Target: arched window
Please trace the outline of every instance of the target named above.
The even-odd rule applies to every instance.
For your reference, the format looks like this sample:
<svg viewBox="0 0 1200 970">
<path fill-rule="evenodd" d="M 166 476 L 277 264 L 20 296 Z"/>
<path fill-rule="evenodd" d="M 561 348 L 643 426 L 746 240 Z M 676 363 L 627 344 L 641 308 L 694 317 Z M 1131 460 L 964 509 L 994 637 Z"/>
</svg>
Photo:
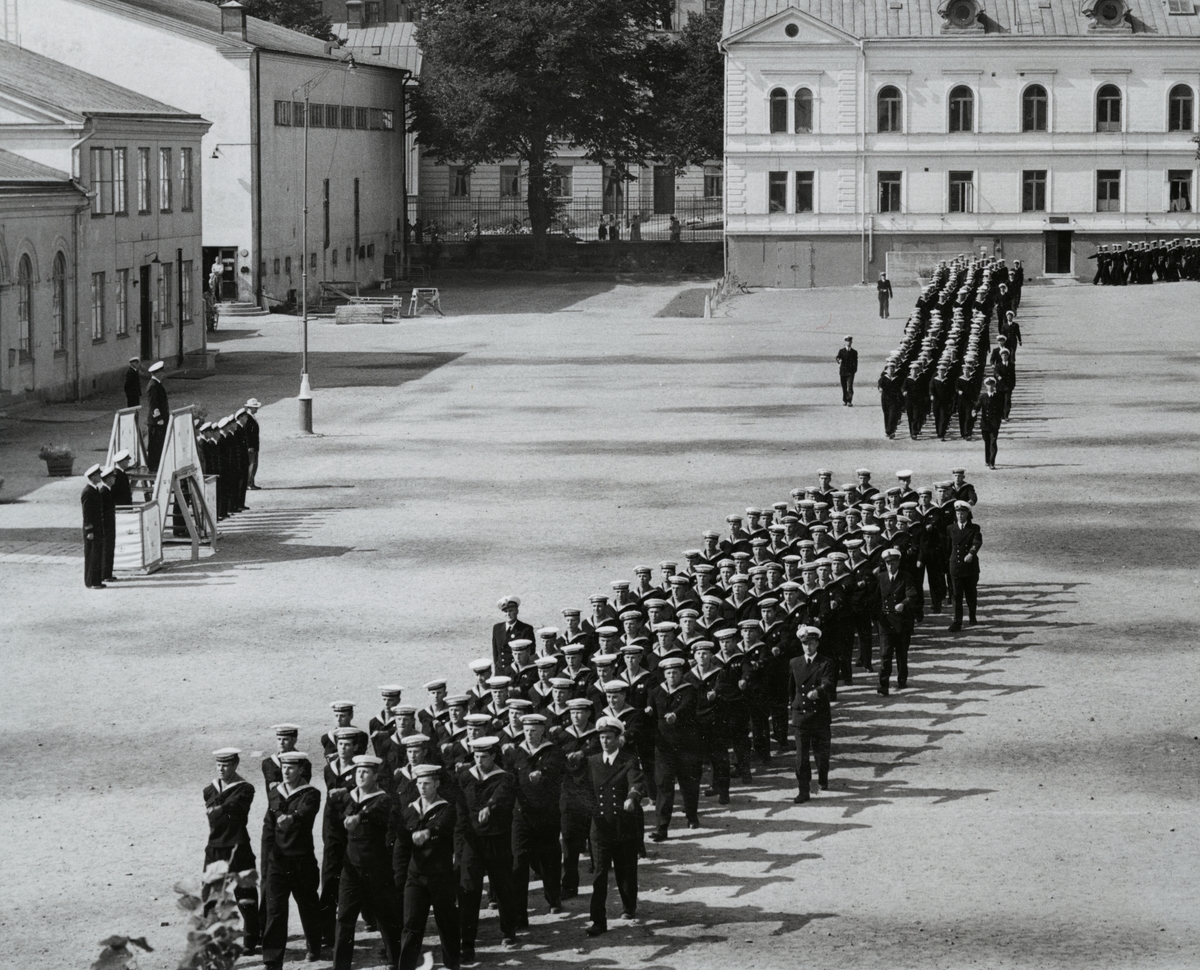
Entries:
<svg viewBox="0 0 1200 970">
<path fill-rule="evenodd" d="M 1169 107 L 1168 130 L 1190 132 L 1193 128 L 1193 94 L 1191 88 L 1183 83 L 1173 87 L 1169 94 Z"/>
<path fill-rule="evenodd" d="M 902 131 L 901 113 L 902 103 L 900 90 L 896 87 L 889 85 L 880 89 L 877 99 L 877 131 L 882 132 L 898 132 Z"/>
<path fill-rule="evenodd" d="M 786 91 L 779 87 L 770 92 L 770 122 L 769 129 L 770 133 L 786 133 L 788 129 L 787 122 L 787 115 L 788 99 Z"/>
<path fill-rule="evenodd" d="M 1105 84 L 1098 90 L 1096 98 L 1097 109 L 1096 122 L 1096 132 L 1119 132 L 1121 128 L 1121 106 L 1122 96 L 1118 87 L 1111 84 Z"/>
<path fill-rule="evenodd" d="M 794 132 L 799 133 L 811 133 L 813 129 L 813 94 L 808 88 L 801 88 L 796 91 L 794 102 Z"/>
<path fill-rule="evenodd" d="M 22 256 L 18 264 L 17 283 L 18 326 L 19 352 L 22 357 L 28 357 L 31 350 L 31 333 L 33 274 L 31 260 L 27 254 Z"/>
<path fill-rule="evenodd" d="M 52 334 L 53 350 L 58 351 L 64 350 L 65 340 L 66 269 L 65 258 L 60 250 L 54 257 L 51 281 L 52 285 Z"/>
<path fill-rule="evenodd" d="M 1022 98 L 1022 132 L 1044 132 L 1048 130 L 1048 98 L 1046 90 L 1042 85 L 1036 84 L 1029 86 L 1024 92 Z"/>
<path fill-rule="evenodd" d="M 973 132 L 973 116 L 974 96 L 970 88 L 964 85 L 960 85 L 951 90 L 949 100 L 949 132 Z"/>
</svg>

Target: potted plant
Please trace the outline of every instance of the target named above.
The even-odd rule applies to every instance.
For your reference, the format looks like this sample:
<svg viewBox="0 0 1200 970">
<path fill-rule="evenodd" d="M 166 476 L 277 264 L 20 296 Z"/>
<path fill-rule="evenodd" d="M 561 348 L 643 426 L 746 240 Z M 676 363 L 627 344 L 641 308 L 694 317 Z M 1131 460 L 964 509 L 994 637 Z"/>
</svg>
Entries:
<svg viewBox="0 0 1200 970">
<path fill-rule="evenodd" d="M 37 456 L 46 462 L 49 477 L 70 477 L 73 473 L 73 463 L 76 456 L 69 446 L 65 445 L 48 444 L 42 446 Z"/>
</svg>

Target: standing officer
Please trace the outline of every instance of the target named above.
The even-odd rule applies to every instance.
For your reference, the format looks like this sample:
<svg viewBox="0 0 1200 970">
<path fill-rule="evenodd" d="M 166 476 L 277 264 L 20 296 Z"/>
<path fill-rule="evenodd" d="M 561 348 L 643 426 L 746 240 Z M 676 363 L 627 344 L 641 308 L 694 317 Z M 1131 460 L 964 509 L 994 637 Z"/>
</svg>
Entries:
<svg viewBox="0 0 1200 970">
<path fill-rule="evenodd" d="M 839 367 L 839 372 L 844 406 L 853 407 L 854 378 L 858 368 L 858 353 L 852 346 L 853 337 L 847 334 L 844 339 L 844 347 L 839 350 L 836 356 Z"/>
<path fill-rule="evenodd" d="M 114 467 L 112 489 L 113 499 L 116 506 L 121 507 L 131 506 L 133 502 L 132 491 L 127 471 L 132 463 L 132 457 L 128 450 L 123 449 L 114 454 L 113 463 Z"/>
<path fill-rule="evenodd" d="M 102 468 L 100 490 L 104 523 L 103 560 L 103 578 L 106 583 L 116 580 L 113 572 L 115 553 L 115 532 L 116 502 L 113 486 L 115 482 L 115 467 L 111 465 Z"/>
<path fill-rule="evenodd" d="M 1002 395 L 997 392 L 997 381 L 995 377 L 990 376 L 985 379 L 983 389 L 974 407 L 974 412 L 979 418 L 980 432 L 985 444 L 985 461 L 989 469 L 995 469 L 998 445 L 998 437 L 1004 418 L 1004 400 Z"/>
<path fill-rule="evenodd" d="M 253 396 L 246 403 L 245 407 L 246 419 L 245 423 L 249 461 L 247 488 L 257 490 L 261 489 L 256 483 L 256 477 L 260 444 L 260 426 L 255 417 L 258 409 L 262 406 Z"/>
<path fill-rule="evenodd" d="M 319 871 L 314 852 L 312 829 L 321 804 L 320 792 L 305 778 L 311 767 L 306 753 L 290 749 L 280 753 L 277 761 L 283 780 L 268 783 L 268 808 L 263 822 L 264 902 L 263 960 L 266 970 L 280 970 L 283 964 L 288 936 L 289 896 L 295 898 L 308 949 L 307 960 L 313 962 L 321 959 L 321 930 L 318 893 Z"/>
<path fill-rule="evenodd" d="M 642 839 L 640 803 L 645 796 L 645 780 L 636 754 L 621 746 L 622 724 L 619 719 L 606 717 L 597 722 L 601 751 L 588 757 L 588 777 L 593 808 L 591 839 L 595 860 L 595 872 L 590 910 L 591 924 L 585 929 L 588 936 L 597 936 L 607 931 L 608 870 L 613 867 L 625 919 L 636 919 L 638 893 L 637 874 L 638 854 Z"/>
<path fill-rule="evenodd" d="M 105 547 L 105 501 L 101 492 L 102 470 L 100 464 L 94 464 L 85 473 L 86 482 L 81 494 L 84 548 L 85 587 L 95 589 L 104 589 Z"/>
<path fill-rule="evenodd" d="M 124 378 L 124 392 L 126 399 L 126 408 L 140 407 L 141 396 L 140 373 L 140 360 L 138 356 L 129 357 L 129 366 Z"/>
<path fill-rule="evenodd" d="M 506 615 L 506 620 L 497 623 L 493 626 L 492 647 L 493 670 L 497 675 L 510 667 L 513 659 L 510 643 L 514 640 L 527 640 L 531 643 L 536 642 L 536 635 L 533 627 L 519 619 L 520 598 L 516 596 L 503 596 L 497 602 L 497 608 Z"/>
<path fill-rule="evenodd" d="M 441 945 L 441 961 L 446 970 L 458 970 L 460 963 L 460 925 L 457 904 L 453 854 L 458 807 L 442 798 L 439 792 L 440 771 L 436 765 L 423 764 L 413 769 L 419 797 L 403 809 L 402 823 L 407 833 L 406 843 L 410 846 L 403 900 L 403 925 L 398 970 L 414 970 L 421 965 L 421 952 L 429 911 L 432 907 Z"/>
<path fill-rule="evenodd" d="M 881 641 L 881 663 L 877 693 L 887 697 L 894 656 L 897 670 L 897 690 L 906 687 L 908 671 L 907 659 L 909 644 L 920 599 L 920 594 L 911 576 L 900 568 L 901 552 L 893 547 L 883 550 L 882 557 L 885 567 L 878 575 L 875 607 L 877 624 Z"/>
<path fill-rule="evenodd" d="M 241 752 L 233 747 L 214 750 L 218 775 L 203 791 L 210 832 L 205 851 L 204 868 L 217 861 L 227 861 L 231 872 L 253 871 L 256 863 L 247 828 L 248 815 L 254 796 L 254 787 L 237 773 Z M 259 943 L 259 919 L 257 893 L 253 885 L 235 889 L 235 895 L 243 922 L 244 955 L 254 955 Z"/>
<path fill-rule="evenodd" d="M 528 927 L 528 884 L 531 864 L 541 875 L 544 895 L 551 914 L 561 913 L 561 878 L 562 856 L 560 841 L 561 799 L 563 779 L 567 771 L 566 757 L 558 747 L 546 738 L 547 719 L 542 713 L 523 714 L 521 721 L 525 739 L 508 753 L 508 768 L 516 780 L 516 800 L 512 831 L 514 898 L 518 928 Z"/>
<path fill-rule="evenodd" d="M 798 632 L 804 653 L 791 661 L 788 680 L 788 698 L 795 735 L 797 794 L 792 801 L 797 804 L 807 803 L 811 794 L 811 774 L 810 753 L 816 759 L 819 789 L 827 791 L 831 741 L 831 712 L 830 701 L 834 695 L 836 672 L 831 661 L 817 653 L 822 633 L 818 628 L 803 625 Z"/>
<path fill-rule="evenodd" d="M 877 284 L 877 293 L 879 304 L 879 314 L 880 318 L 887 318 L 890 316 L 889 309 L 889 303 L 890 299 L 893 295 L 893 288 L 885 273 L 881 272 Z"/>
<path fill-rule="evenodd" d="M 976 622 L 977 587 L 979 575 L 978 553 L 982 543 L 981 528 L 973 522 L 973 514 L 969 504 L 961 499 L 954 502 L 955 521 L 947 529 L 948 566 L 954 604 L 954 618 L 949 628 L 949 632 L 958 632 L 962 626 L 964 597 L 967 604 L 969 621 L 973 626 Z"/>
<path fill-rule="evenodd" d="M 651 692 L 648 706 L 655 723 L 656 828 L 651 835 L 652 841 L 661 842 L 666 840 L 674 805 L 675 789 L 678 782 L 689 828 L 699 828 L 698 810 L 700 775 L 699 726 L 697 720 L 697 688 L 684 680 L 685 661 L 680 657 L 669 657 L 661 662 L 658 669 L 663 672 L 664 682 Z"/>
<path fill-rule="evenodd" d="M 159 376 L 164 367 L 163 361 L 159 360 L 149 366 L 150 380 L 147 388 L 148 410 L 148 431 L 147 454 L 148 466 L 151 472 L 157 472 L 165 440 L 169 409 L 168 396 Z"/>
<path fill-rule="evenodd" d="M 244 409 L 240 409 L 235 416 L 232 426 L 236 448 L 237 464 L 237 494 L 238 512 L 247 509 L 246 500 L 246 493 L 248 485 L 250 463 L 248 445 L 248 435 L 246 430 L 248 414 Z"/>
</svg>

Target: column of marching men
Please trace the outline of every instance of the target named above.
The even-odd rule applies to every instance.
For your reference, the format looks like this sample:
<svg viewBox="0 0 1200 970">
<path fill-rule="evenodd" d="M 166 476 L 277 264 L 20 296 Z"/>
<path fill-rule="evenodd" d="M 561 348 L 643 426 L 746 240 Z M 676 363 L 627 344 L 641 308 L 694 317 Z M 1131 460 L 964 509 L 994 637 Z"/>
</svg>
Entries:
<svg viewBox="0 0 1200 970">
<path fill-rule="evenodd" d="M 1187 238 L 1170 240 L 1129 241 L 1123 248 L 1120 244 L 1100 245 L 1095 253 L 1087 258 L 1098 261 L 1092 285 L 1127 285 L 1188 280 L 1200 280 L 1200 240 Z"/>
<path fill-rule="evenodd" d="M 894 438 L 902 417 L 906 417 L 910 438 L 919 438 L 932 415 L 935 435 L 945 441 L 957 413 L 960 437 L 971 440 L 977 420 L 985 443 L 985 461 L 990 469 L 996 465 L 996 439 L 1002 422 L 1008 419 L 1016 380 L 1016 353 L 1023 340 L 1017 317 L 1025 277 L 1019 259 L 1010 270 L 1002 259 L 961 257 L 940 263 L 931 281 L 925 285 L 907 322 L 899 345 L 889 354 L 878 382 L 886 436 Z M 997 346 L 990 344 L 993 314 L 997 322 Z"/>
<path fill-rule="evenodd" d="M 248 953 L 261 945 L 266 968 L 281 967 L 288 937 L 289 897 L 297 904 L 311 962 L 331 946 L 336 970 L 350 969 L 358 917 L 379 934 L 389 967 L 418 967 L 432 909 L 446 968 L 474 963 L 485 877 L 504 947 L 529 928 L 529 874 L 538 875 L 550 914 L 579 893 L 581 858 L 592 870 L 589 936 L 607 931 L 609 869 L 614 870 L 623 919 L 637 918 L 637 860 L 646 854 L 645 840 L 668 840 L 678 794 L 685 826 L 699 828 L 702 796 L 728 805 L 734 780 L 744 785 L 776 756 L 795 750 L 796 804 L 812 798 L 811 763 L 816 761 L 817 791 L 829 788 L 832 704 L 857 667 L 871 675 L 880 696 L 909 686 L 908 648 L 915 624 L 952 606 L 951 632 L 975 621 L 981 530 L 972 521 L 977 494 L 959 467 L 950 479 L 914 490 L 911 470 L 896 472 L 897 484 L 881 491 L 864 467 L 853 483 L 834 488 L 830 470 L 820 469 L 815 486 L 794 489 L 792 499 L 727 517 L 727 532 L 708 531 L 682 561 L 634 568 L 634 580 L 612 582 L 612 593 L 591 595 L 589 612 L 564 608 L 562 626 L 535 628 L 520 618 L 520 597 L 506 595 L 496 604 L 505 617 L 492 628 L 492 655 L 470 662 L 470 683 L 454 694 L 446 677 L 427 682 L 421 704 L 408 703 L 401 685 L 380 686 L 381 708 L 362 725 L 350 700 L 331 703 L 336 722 L 309 754 L 298 750 L 298 726 L 275 725 L 278 751 L 261 762 L 267 797 L 260 847 L 261 899 L 249 887 L 239 896 Z M 239 872 L 256 866 L 248 826 L 255 787 L 238 774 L 238 749 L 216 750 L 218 777 L 203 792 L 211 829 L 205 865 L 222 858 Z M 324 851 L 318 867 L 312 833 L 319 820 Z M 311 784 L 318 764 L 325 794 Z"/>
</svg>

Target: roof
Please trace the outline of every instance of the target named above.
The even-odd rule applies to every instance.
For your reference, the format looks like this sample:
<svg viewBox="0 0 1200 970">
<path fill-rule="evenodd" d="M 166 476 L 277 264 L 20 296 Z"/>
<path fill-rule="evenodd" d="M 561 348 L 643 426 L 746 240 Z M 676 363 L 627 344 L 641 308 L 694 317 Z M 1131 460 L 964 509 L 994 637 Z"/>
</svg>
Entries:
<svg viewBox="0 0 1200 970">
<path fill-rule="evenodd" d="M 15 181 L 26 182 L 37 181 L 66 183 L 71 180 L 68 174 L 12 153 L 0 148 L 0 183 Z"/>
<path fill-rule="evenodd" d="M 726 39 L 791 7 L 858 38 L 952 37 L 961 40 L 962 34 L 943 34 L 938 0 L 726 0 L 723 35 Z M 1081 13 L 1079 0 L 981 0 L 987 35 L 1042 36 L 1088 36 L 1091 20 Z M 1128 0 L 1135 33 L 1168 37 L 1200 37 L 1200 15 L 1169 15 L 1166 0 Z"/>
<path fill-rule="evenodd" d="M 346 23 L 333 23 L 332 29 L 335 36 L 344 43 L 345 48 L 354 51 L 357 57 L 362 52 L 379 56 L 393 66 L 410 71 L 415 76 L 420 73 L 422 55 L 416 39 L 416 24 L 409 22 L 397 22 L 372 25 L 351 30 Z"/>
<path fill-rule="evenodd" d="M 0 40 L 0 89 L 30 102 L 71 114 L 81 118 L 88 115 L 117 113 L 194 118 L 191 114 L 55 60 Z"/>
<path fill-rule="evenodd" d="M 135 15 L 141 14 L 147 19 L 163 18 L 212 35 L 212 43 L 227 49 L 243 49 L 258 48 L 266 50 L 334 60 L 339 60 L 338 55 L 327 50 L 327 41 L 250 16 L 246 16 L 246 38 L 221 32 L 222 11 L 218 5 L 207 0 L 80 0 L 91 5 Z M 392 65 L 375 58 L 369 58 L 363 64 L 388 67 Z"/>
</svg>

